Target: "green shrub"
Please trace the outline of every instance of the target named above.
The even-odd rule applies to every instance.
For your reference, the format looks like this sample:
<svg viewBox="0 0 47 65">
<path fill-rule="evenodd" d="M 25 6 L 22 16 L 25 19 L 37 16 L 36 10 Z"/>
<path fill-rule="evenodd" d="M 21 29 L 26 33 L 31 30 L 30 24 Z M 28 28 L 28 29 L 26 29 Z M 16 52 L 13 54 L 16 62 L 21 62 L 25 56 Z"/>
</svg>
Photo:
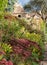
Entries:
<svg viewBox="0 0 47 65">
<path fill-rule="evenodd" d="M 3 19 L 0 23 L 0 30 L 1 34 L 0 32 L 3 43 L 5 40 L 6 42 L 9 41 L 10 38 L 12 37 L 16 37 L 16 39 L 19 35 L 19 34 L 21 27 L 19 24 L 20 23 L 16 20 L 17 21 L 11 21 L 11 22 L 8 20 Z M 3 22 L 3 20 L 4 20 L 4 21 Z M 2 31 L 2 32 L 1 33 L 1 31 Z"/>
</svg>

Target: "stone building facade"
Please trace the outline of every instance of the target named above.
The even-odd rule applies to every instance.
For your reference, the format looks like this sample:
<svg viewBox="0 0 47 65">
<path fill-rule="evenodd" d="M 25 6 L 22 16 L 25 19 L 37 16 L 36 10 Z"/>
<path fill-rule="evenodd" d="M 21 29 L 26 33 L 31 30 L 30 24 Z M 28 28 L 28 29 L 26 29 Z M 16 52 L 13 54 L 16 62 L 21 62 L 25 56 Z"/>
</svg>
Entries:
<svg viewBox="0 0 47 65">
<path fill-rule="evenodd" d="M 17 17 L 25 17 L 25 13 L 26 14 L 23 7 L 19 4 L 17 2 L 16 4 L 15 2 L 14 7 L 13 15 Z"/>
</svg>

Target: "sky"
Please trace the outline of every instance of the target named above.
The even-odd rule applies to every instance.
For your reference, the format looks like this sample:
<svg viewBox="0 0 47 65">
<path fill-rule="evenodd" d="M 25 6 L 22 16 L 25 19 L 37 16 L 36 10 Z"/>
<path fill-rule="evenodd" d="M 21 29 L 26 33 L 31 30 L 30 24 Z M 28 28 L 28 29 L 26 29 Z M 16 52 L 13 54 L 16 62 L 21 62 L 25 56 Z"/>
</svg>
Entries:
<svg viewBox="0 0 47 65">
<path fill-rule="evenodd" d="M 18 0 L 18 4 L 19 2 L 22 6 L 23 5 L 29 2 L 31 0 Z"/>
<path fill-rule="evenodd" d="M 31 0 L 18 0 L 18 2 L 22 5 L 23 5 L 30 1 Z M 47 3 L 47 0 L 43 0 L 46 2 Z M 46 5 L 47 5 L 47 4 L 46 4 Z"/>
</svg>

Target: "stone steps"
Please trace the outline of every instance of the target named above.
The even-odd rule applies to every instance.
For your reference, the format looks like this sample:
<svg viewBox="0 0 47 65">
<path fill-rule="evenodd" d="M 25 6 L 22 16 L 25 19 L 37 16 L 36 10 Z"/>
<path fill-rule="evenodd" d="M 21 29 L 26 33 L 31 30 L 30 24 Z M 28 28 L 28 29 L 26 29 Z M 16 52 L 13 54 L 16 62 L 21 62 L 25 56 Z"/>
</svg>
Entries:
<svg viewBox="0 0 47 65">
<path fill-rule="evenodd" d="M 40 65 L 47 65 L 47 61 L 42 61 L 41 60 Z"/>
<path fill-rule="evenodd" d="M 44 59 L 42 60 L 47 61 L 47 44 L 45 44 L 45 48 Z"/>
<path fill-rule="evenodd" d="M 47 61 L 47 51 L 45 51 L 44 56 L 44 61 Z"/>
<path fill-rule="evenodd" d="M 45 44 L 45 50 L 44 57 L 43 61 L 40 62 L 40 65 L 47 65 L 47 44 Z"/>
</svg>

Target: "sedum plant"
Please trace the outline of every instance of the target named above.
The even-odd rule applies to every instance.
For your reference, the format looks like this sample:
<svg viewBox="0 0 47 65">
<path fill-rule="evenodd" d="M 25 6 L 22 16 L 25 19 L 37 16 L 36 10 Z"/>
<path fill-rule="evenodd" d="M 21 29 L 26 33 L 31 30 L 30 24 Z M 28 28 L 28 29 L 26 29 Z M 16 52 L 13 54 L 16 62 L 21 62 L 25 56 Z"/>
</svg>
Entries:
<svg viewBox="0 0 47 65">
<path fill-rule="evenodd" d="M 10 60 L 10 56 L 12 51 L 13 53 L 12 46 L 10 44 L 4 43 L 0 43 L 0 47 L 1 47 L 5 54 L 3 54 L 3 58 L 7 59 L 5 60 Z"/>
<path fill-rule="evenodd" d="M 20 65 L 20 64 L 26 65 L 27 64 L 28 65 L 28 64 L 32 64 L 32 61 L 39 62 L 41 59 L 43 59 L 43 55 L 42 55 L 42 49 L 39 44 L 33 41 L 31 41 L 26 39 L 21 39 L 21 38 L 20 39 L 15 39 L 15 38 L 12 39 L 9 42 L 12 45 L 13 48 L 13 51 L 16 56 L 14 56 L 14 61 L 17 61 L 13 63 L 18 65 L 18 64 Z M 28 64 L 27 64 L 27 61 L 28 61 Z M 26 62 L 25 62 L 26 61 Z M 19 64 L 20 63 L 20 64 Z"/>
<path fill-rule="evenodd" d="M 9 45 L 6 43 L 0 43 L 0 47 L 3 49 L 6 54 L 8 54 L 12 52 L 12 48 L 10 44 Z"/>
</svg>

